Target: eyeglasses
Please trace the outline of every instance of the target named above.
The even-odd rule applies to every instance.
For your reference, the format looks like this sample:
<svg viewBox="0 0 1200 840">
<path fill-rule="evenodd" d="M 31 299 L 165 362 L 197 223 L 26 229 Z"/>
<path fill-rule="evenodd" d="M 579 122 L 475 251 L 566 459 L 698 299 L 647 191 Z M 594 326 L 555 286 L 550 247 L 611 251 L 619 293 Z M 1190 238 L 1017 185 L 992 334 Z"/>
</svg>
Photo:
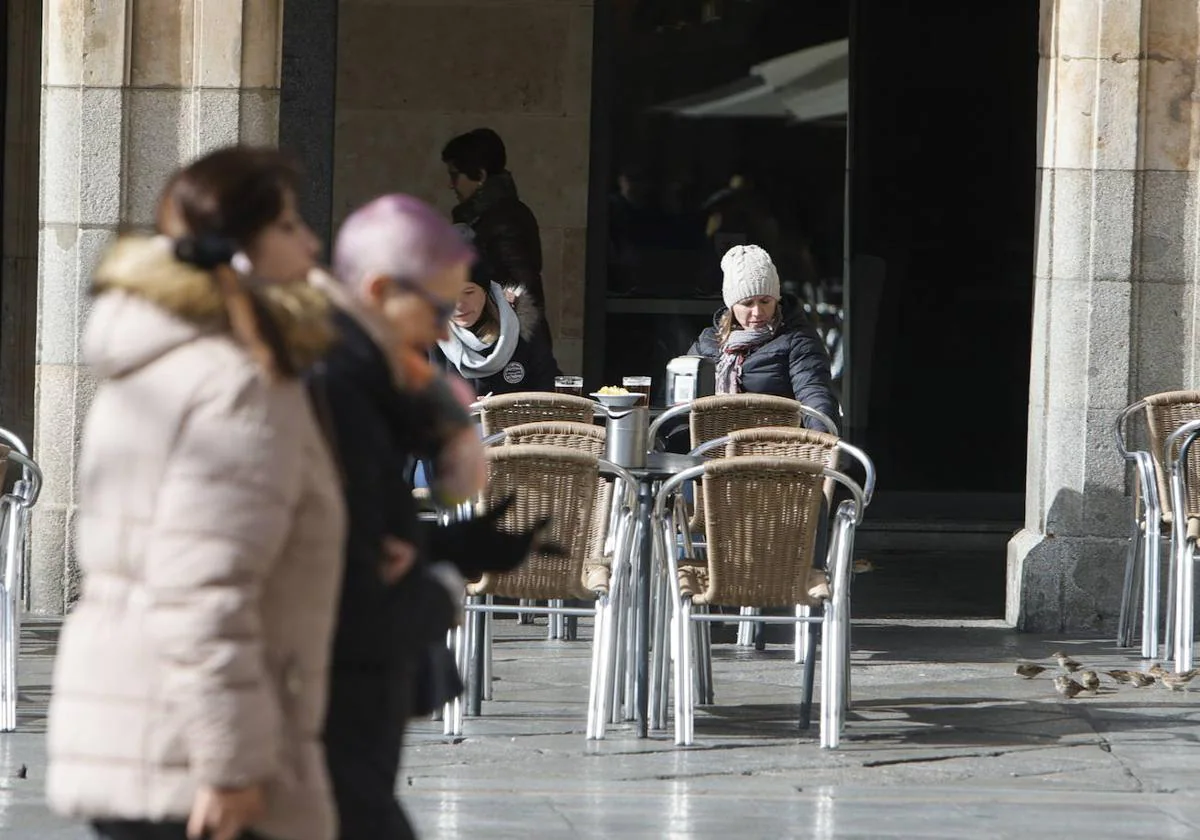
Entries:
<svg viewBox="0 0 1200 840">
<path fill-rule="evenodd" d="M 448 303 L 435 297 L 421 285 L 410 280 L 402 278 L 392 278 L 399 288 L 416 295 L 424 301 L 434 311 L 439 323 L 444 323 L 451 318 L 457 307 L 457 302 Z"/>
</svg>

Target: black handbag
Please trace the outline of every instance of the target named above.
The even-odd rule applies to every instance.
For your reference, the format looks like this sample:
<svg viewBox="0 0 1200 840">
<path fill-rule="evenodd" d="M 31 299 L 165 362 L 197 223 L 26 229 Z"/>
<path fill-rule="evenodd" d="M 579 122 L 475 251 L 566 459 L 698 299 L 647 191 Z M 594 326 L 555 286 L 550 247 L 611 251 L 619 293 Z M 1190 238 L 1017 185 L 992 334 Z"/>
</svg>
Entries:
<svg viewBox="0 0 1200 840">
<path fill-rule="evenodd" d="M 415 716 L 427 716 L 462 694 L 465 688 L 452 653 L 444 643 L 433 642 L 426 646 L 425 650 L 418 654 L 414 670 L 414 681 L 413 712 Z"/>
</svg>

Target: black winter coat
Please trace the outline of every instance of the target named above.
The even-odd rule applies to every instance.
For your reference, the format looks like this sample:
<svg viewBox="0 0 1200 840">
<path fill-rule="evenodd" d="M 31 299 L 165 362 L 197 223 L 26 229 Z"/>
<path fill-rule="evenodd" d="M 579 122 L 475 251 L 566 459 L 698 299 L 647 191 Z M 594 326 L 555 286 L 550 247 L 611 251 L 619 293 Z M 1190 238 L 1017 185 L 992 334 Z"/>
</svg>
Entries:
<svg viewBox="0 0 1200 840">
<path fill-rule="evenodd" d="M 495 280 L 506 289 L 521 287 L 529 291 L 539 310 L 545 313 L 545 298 L 542 277 L 542 253 L 539 227 L 533 212 L 519 199 L 515 183 L 510 174 L 506 172 L 489 178 L 474 195 L 453 209 L 454 222 L 467 224 L 474 230 L 476 247 L 480 258 L 495 274 Z"/>
<path fill-rule="evenodd" d="M 315 405 L 331 428 L 333 448 L 340 470 L 349 517 L 341 603 L 334 644 L 333 667 L 386 671 L 431 640 L 444 636 L 446 624 L 417 619 L 412 607 L 421 603 L 422 611 L 445 596 L 447 620 L 453 613 L 449 594 L 420 571 L 427 555 L 424 530 L 418 522 L 412 489 L 405 478 L 408 462 L 414 454 L 433 454 L 449 436 L 470 425 L 470 419 L 443 382 L 421 394 L 406 393 L 395 387 L 391 367 L 378 346 L 353 318 L 337 310 L 333 319 L 340 339 L 309 378 Z M 395 585 L 384 584 L 380 574 L 384 538 L 389 536 L 415 544 L 421 557 L 416 568 Z"/>
<path fill-rule="evenodd" d="M 474 387 L 478 396 L 533 391 L 554 391 L 554 379 L 560 372 L 545 332 L 541 327 L 541 314 L 531 296 L 522 289 L 518 288 L 511 291 L 516 295 L 513 304 L 520 326 L 520 337 L 511 359 L 501 372 L 486 377 L 466 380 Z M 447 371 L 459 373 L 440 350 L 436 347 L 431 354 L 432 361 Z"/>
<path fill-rule="evenodd" d="M 826 347 L 795 298 L 786 295 L 781 301 L 783 322 L 777 334 L 769 341 L 746 355 L 742 370 L 743 391 L 749 393 L 775 395 L 794 399 L 829 416 L 837 423 L 840 419 L 840 411 L 832 392 L 830 362 Z M 726 310 L 721 308 L 714 316 L 714 326 L 705 329 L 689 351 L 689 355 L 700 355 L 718 363 L 722 353 L 719 342 L 719 324 Z M 805 417 L 805 427 L 821 429 L 821 424 L 815 418 Z"/>
</svg>

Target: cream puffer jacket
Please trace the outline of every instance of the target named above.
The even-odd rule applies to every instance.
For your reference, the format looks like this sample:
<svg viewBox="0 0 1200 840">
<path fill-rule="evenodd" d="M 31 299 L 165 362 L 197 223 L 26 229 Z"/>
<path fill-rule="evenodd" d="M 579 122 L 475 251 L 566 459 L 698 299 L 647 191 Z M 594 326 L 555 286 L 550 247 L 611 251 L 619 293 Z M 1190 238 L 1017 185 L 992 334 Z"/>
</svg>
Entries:
<svg viewBox="0 0 1200 840">
<path fill-rule="evenodd" d="M 268 813 L 253 829 L 275 840 L 328 840 L 335 835 L 335 815 L 321 742 L 333 624 L 339 593 L 345 520 L 337 474 L 301 381 L 267 377 L 226 327 L 224 305 L 209 275 L 175 261 L 165 239 L 131 239 L 119 243 L 97 272 L 97 294 L 84 339 L 84 354 L 99 383 L 84 429 L 78 480 L 77 553 L 83 575 L 82 596 L 62 628 L 50 711 L 48 797 L 55 811 L 83 819 L 185 820 L 198 785 L 266 784 Z M 306 297 L 284 305 L 281 330 L 290 352 L 323 333 L 324 313 L 296 313 L 318 303 Z"/>
</svg>

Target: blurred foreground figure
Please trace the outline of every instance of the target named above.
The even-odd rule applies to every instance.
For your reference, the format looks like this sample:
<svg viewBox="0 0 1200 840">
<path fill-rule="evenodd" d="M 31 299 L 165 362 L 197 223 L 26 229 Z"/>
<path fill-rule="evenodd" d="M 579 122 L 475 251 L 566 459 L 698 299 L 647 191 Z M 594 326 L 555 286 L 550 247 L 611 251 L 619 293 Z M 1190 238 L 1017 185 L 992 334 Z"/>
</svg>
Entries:
<svg viewBox="0 0 1200 840">
<path fill-rule="evenodd" d="M 498 533 L 495 513 L 470 522 L 439 529 L 420 525 L 405 471 L 416 454 L 435 464 L 434 488 L 444 502 L 460 502 L 479 493 L 486 474 L 478 432 L 452 387 L 427 360 L 429 352 L 444 335 L 475 255 L 456 230 L 432 208 L 410 196 L 392 195 L 377 199 L 351 215 L 337 235 L 333 263 L 336 279 L 316 273 L 312 282 L 332 300 L 338 341 L 309 382 L 316 407 L 329 418 L 349 514 L 344 583 L 335 643 L 330 703 L 324 738 L 339 814 L 341 840 L 393 840 L 415 836 L 395 796 L 404 727 L 412 713 L 426 713 L 462 689 L 445 644 L 446 631 L 459 620 L 463 577 L 515 568 L 527 555 L 536 535 Z"/>
<path fill-rule="evenodd" d="M 330 338 L 325 300 L 305 283 L 320 245 L 296 213 L 294 172 L 276 151 L 236 148 L 217 151 L 174 175 L 160 200 L 157 238 L 125 238 L 112 249 L 95 273 L 94 306 L 83 341 L 85 355 L 99 383 L 82 438 L 77 549 L 84 577 L 80 600 L 62 629 L 50 714 L 48 796 L 55 811 L 92 821 L 101 838 L 331 840 L 336 823 L 320 739 L 345 526 L 336 470 L 299 375 L 325 350 Z"/>
</svg>

